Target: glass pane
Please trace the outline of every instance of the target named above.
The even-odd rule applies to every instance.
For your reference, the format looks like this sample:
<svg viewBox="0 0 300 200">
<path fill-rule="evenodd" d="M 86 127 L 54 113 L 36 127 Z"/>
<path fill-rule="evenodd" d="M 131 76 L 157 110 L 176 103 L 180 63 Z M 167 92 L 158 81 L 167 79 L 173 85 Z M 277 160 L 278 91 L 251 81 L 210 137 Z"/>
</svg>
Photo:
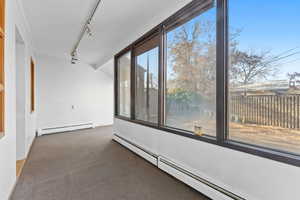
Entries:
<svg viewBox="0 0 300 200">
<path fill-rule="evenodd" d="M 118 61 L 118 67 L 119 93 L 118 91 L 119 97 L 119 115 L 127 117 L 130 117 L 130 108 L 131 102 L 130 95 L 131 85 L 130 81 L 131 63 L 131 53 L 129 52 L 119 58 Z"/>
<path fill-rule="evenodd" d="M 138 56 L 137 55 L 136 75 L 136 79 L 137 83 L 136 88 L 136 119 L 150 122 L 157 123 L 158 121 L 158 75 L 159 55 L 158 57 L 159 48 L 157 47 L 148 51 Z"/>
<path fill-rule="evenodd" d="M 300 18 L 299 11 L 300 5 L 300 1 L 289 0 L 285 1 L 249 0 L 230 0 L 229 5 L 230 66 L 229 71 L 229 105 L 230 110 L 229 129 L 229 135 L 230 139 L 243 142 L 296 153 L 300 154 L 300 125 L 299 123 L 300 109 L 300 28 L 299 24 Z"/>
<path fill-rule="evenodd" d="M 171 31 L 167 33 L 167 62 L 166 83 L 165 122 L 167 126 L 185 130 L 197 135 L 204 135 L 202 134 L 216 136 L 216 9 L 213 7 L 204 13 Z"/>
</svg>

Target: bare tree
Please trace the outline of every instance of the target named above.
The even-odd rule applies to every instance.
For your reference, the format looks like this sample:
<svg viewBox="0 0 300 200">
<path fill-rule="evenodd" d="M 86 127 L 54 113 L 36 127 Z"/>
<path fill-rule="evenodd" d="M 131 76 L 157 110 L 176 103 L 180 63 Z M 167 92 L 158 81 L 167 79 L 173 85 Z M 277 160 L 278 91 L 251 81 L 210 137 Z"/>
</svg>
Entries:
<svg viewBox="0 0 300 200">
<path fill-rule="evenodd" d="M 256 81 L 266 79 L 271 76 L 275 76 L 278 70 L 278 66 L 276 62 L 277 58 L 276 56 L 271 56 L 269 51 L 264 51 L 260 53 L 253 52 L 244 52 L 239 50 L 235 50 L 231 55 L 230 78 L 231 84 L 246 85 L 252 83 Z"/>
<path fill-rule="evenodd" d="M 212 96 L 212 93 L 215 92 L 214 86 L 215 82 L 216 66 L 215 67 L 216 59 L 216 49 L 215 30 L 215 26 L 212 22 L 208 21 L 196 21 L 192 28 L 184 26 L 174 34 L 174 37 L 169 46 L 169 61 L 172 65 L 172 80 L 169 80 L 169 84 L 171 84 L 176 88 L 180 88 L 186 91 L 191 92 L 200 93 L 204 96 Z"/>
<path fill-rule="evenodd" d="M 272 78 L 276 76 L 278 72 L 280 67 L 284 65 L 288 60 L 290 58 L 300 53 L 300 51 L 297 51 L 298 48 L 293 48 L 282 52 L 274 56 L 269 49 L 269 51 L 262 51 L 258 53 L 254 51 L 243 51 L 236 49 L 238 48 L 233 48 L 231 52 L 230 80 L 231 84 L 236 85 L 245 85 L 250 84 L 254 82 L 265 80 Z"/>
</svg>

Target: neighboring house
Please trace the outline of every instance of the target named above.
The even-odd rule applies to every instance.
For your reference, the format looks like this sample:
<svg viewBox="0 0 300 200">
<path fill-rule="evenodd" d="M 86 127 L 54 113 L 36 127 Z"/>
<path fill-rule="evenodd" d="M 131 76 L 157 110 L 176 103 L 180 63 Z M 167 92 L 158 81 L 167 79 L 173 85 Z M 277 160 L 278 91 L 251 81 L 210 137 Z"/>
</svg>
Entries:
<svg viewBox="0 0 300 200">
<path fill-rule="evenodd" d="M 296 94 L 300 94 L 300 85 L 298 84 L 291 84 L 291 82 L 287 80 L 271 80 L 273 81 L 269 81 L 261 83 L 257 83 L 249 84 L 241 86 L 231 87 L 230 90 L 231 94 L 236 95 L 242 95 L 245 93 L 248 95 L 285 95 Z"/>
</svg>

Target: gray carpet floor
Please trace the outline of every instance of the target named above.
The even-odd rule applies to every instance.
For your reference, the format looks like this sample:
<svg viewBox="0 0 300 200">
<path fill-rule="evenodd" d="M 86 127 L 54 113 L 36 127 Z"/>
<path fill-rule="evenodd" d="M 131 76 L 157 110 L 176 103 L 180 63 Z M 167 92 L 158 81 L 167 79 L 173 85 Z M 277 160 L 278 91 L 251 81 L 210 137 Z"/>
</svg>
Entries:
<svg viewBox="0 0 300 200">
<path fill-rule="evenodd" d="M 16 188 L 12 196 L 12 200 L 207 200 L 208 198 L 168 175 L 127 149 L 112 140 L 112 127 L 103 127 L 94 129 L 38 137 L 33 145 L 32 150 L 16 186 Z"/>
</svg>

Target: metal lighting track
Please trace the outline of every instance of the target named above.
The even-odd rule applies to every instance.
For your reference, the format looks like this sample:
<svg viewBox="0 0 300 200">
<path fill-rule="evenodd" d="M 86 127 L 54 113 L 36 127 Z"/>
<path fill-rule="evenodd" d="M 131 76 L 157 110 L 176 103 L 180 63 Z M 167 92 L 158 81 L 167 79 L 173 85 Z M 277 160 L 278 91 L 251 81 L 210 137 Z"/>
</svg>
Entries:
<svg viewBox="0 0 300 200">
<path fill-rule="evenodd" d="M 71 55 L 76 51 L 82 39 L 88 28 L 88 27 L 92 20 L 99 6 L 102 1 L 103 0 L 97 0 L 97 2 L 90 15 L 88 19 L 84 25 L 79 37 L 73 48 L 71 52 Z"/>
</svg>

